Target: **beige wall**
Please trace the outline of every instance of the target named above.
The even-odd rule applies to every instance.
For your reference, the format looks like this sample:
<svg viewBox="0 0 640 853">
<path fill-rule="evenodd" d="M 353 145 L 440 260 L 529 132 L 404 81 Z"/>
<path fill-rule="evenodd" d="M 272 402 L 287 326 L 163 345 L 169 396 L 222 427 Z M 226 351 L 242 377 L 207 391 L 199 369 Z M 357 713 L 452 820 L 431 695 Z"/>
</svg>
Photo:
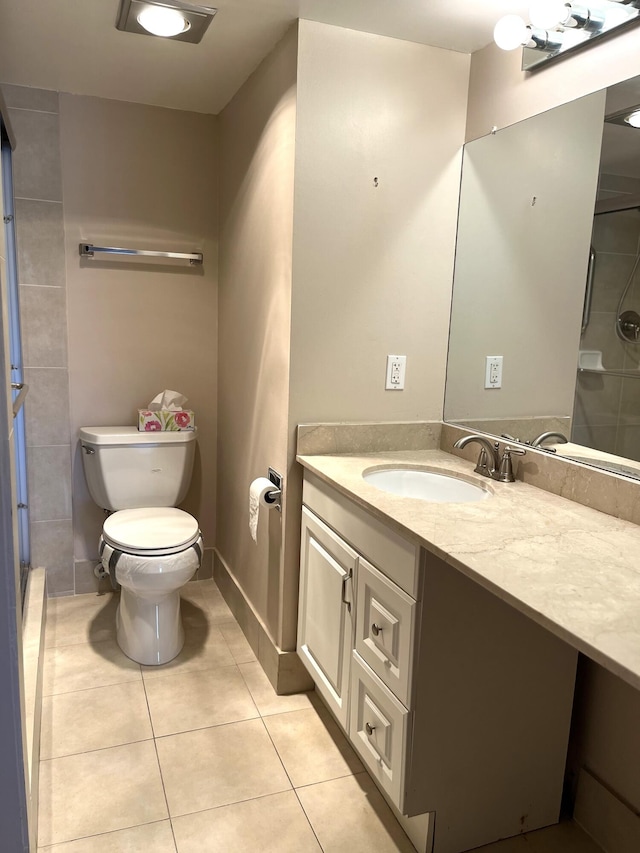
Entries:
<svg viewBox="0 0 640 853">
<path fill-rule="evenodd" d="M 285 520 L 285 560 L 283 568 L 282 640 L 284 647 L 295 648 L 300 510 L 300 471 L 294 463 L 296 424 L 320 421 L 391 421 L 440 419 L 442 412 L 458 195 L 469 64 L 468 56 L 417 44 L 301 20 L 300 25 L 294 223 L 288 490 Z M 407 355 L 406 389 L 402 392 L 384 391 L 386 354 Z"/>
<path fill-rule="evenodd" d="M 521 71 L 521 50 L 503 51 L 493 43 L 472 55 L 466 138 L 470 140 L 488 134 L 494 126 L 500 128 L 587 94 L 594 92 L 640 73 L 640 53 L 638 49 L 638 28 L 633 28 L 627 32 L 529 73 Z"/>
<path fill-rule="evenodd" d="M 311 421 L 432 419 L 441 418 L 462 142 L 464 131 L 469 56 L 426 46 L 306 21 L 300 22 L 293 275 L 294 281 L 291 354 L 292 422 Z M 407 355 L 406 386 L 403 392 L 384 391 L 386 356 L 391 353 Z"/>
<path fill-rule="evenodd" d="M 136 424 L 136 410 L 166 387 L 188 396 L 199 431 L 194 478 L 184 506 L 199 519 L 206 547 L 213 547 L 215 534 L 217 323 L 217 154 L 216 117 L 108 100 L 62 94 L 60 98 L 61 151 L 63 180 L 69 332 L 70 423 L 73 459 L 75 561 L 95 559 L 103 515 L 87 494 L 77 437 L 80 426 Z M 146 249 L 204 252 L 204 266 L 141 264 L 120 259 L 81 261 L 78 252 L 79 241 Z"/>
<path fill-rule="evenodd" d="M 295 138 L 297 29 L 293 28 L 262 63 L 220 115 L 222 173 L 220 187 L 219 380 L 218 407 L 218 523 L 217 548 L 220 556 L 276 644 L 280 645 L 281 516 L 275 511 L 261 513 L 257 544 L 250 538 L 248 524 L 248 489 L 253 478 L 266 475 L 269 465 L 284 475 L 287 461 L 287 437 L 294 153 Z"/>
<path fill-rule="evenodd" d="M 300 20 L 296 61 L 296 34 L 291 32 L 221 113 L 221 156 L 225 165 L 221 181 L 219 452 L 219 554 L 277 645 L 286 650 L 295 648 L 299 546 L 300 474 L 295 465 L 295 425 L 303 421 L 428 419 L 441 417 L 461 150 L 464 131 L 469 57 L 424 46 Z M 287 475 L 284 515 L 284 549 L 279 516 L 270 513 L 255 545 L 248 536 L 247 493 L 250 480 L 265 473 L 269 464 Z M 384 392 L 386 354 L 407 354 L 407 389 L 403 392 Z"/>
</svg>

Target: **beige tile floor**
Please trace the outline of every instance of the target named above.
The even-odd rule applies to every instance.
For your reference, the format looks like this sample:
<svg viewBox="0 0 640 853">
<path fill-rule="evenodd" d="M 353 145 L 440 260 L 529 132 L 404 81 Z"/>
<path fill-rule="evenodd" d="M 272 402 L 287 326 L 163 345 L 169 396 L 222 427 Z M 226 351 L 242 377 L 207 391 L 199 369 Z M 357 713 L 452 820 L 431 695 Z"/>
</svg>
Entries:
<svg viewBox="0 0 640 853">
<path fill-rule="evenodd" d="M 125 658 L 115 642 L 116 595 L 90 595 L 53 599 L 48 603 L 42 724 L 38 850 L 56 853 L 267 853 L 410 853 L 414 850 L 339 729 L 313 693 L 277 697 L 213 581 L 189 583 L 183 594 L 183 617 L 187 637 L 183 653 L 163 667 L 142 667 Z M 483 848 L 483 853 L 594 853 L 599 850 L 571 823 Z"/>
</svg>

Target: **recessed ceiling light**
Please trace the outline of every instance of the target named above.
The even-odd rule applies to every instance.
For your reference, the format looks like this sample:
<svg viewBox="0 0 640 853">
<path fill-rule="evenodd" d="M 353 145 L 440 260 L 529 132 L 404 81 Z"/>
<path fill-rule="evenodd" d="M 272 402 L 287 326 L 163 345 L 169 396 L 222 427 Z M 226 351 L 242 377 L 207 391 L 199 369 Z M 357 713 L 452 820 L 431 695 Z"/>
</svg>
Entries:
<svg viewBox="0 0 640 853">
<path fill-rule="evenodd" d="M 159 36 L 176 41 L 199 42 L 217 11 L 214 7 L 195 5 L 177 0 L 164 2 L 160 0 L 121 0 L 116 27 L 120 30 L 145 35 Z"/>
<path fill-rule="evenodd" d="M 149 6 L 140 13 L 137 18 L 139 24 L 150 33 L 157 36 L 166 37 L 173 37 L 184 32 L 190 28 L 190 24 L 178 10 L 165 7 L 155 6 Z"/>
</svg>

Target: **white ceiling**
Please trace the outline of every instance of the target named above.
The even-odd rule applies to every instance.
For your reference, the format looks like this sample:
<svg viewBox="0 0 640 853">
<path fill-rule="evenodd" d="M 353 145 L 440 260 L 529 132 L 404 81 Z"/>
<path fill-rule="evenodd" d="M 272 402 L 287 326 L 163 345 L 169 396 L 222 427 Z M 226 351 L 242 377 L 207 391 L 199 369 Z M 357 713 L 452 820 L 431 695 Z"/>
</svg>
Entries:
<svg viewBox="0 0 640 853">
<path fill-rule="evenodd" d="M 470 53 L 490 43 L 494 25 L 498 18 L 509 11 L 525 15 L 528 3 L 521 0 L 217 0 L 209 3 L 218 7 L 218 13 L 199 46 L 122 32 L 114 28 L 120 0 L 0 0 L 0 81 L 10 83 L 217 114 L 297 17 Z"/>
</svg>

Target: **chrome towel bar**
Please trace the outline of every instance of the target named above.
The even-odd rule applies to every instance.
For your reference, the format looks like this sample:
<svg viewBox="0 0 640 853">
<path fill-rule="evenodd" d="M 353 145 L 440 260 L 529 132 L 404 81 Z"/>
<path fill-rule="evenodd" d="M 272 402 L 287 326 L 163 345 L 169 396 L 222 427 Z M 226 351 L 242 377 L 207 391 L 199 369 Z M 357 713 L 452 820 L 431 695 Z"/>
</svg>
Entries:
<svg viewBox="0 0 640 853">
<path fill-rule="evenodd" d="M 191 265 L 201 265 L 203 262 L 203 254 L 198 252 L 188 253 L 168 252 L 144 250 L 132 249 L 116 247 L 99 247 L 89 243 L 79 243 L 79 253 L 81 257 L 88 258 L 94 258 L 96 253 L 159 258 L 184 260 L 188 260 Z"/>
</svg>

